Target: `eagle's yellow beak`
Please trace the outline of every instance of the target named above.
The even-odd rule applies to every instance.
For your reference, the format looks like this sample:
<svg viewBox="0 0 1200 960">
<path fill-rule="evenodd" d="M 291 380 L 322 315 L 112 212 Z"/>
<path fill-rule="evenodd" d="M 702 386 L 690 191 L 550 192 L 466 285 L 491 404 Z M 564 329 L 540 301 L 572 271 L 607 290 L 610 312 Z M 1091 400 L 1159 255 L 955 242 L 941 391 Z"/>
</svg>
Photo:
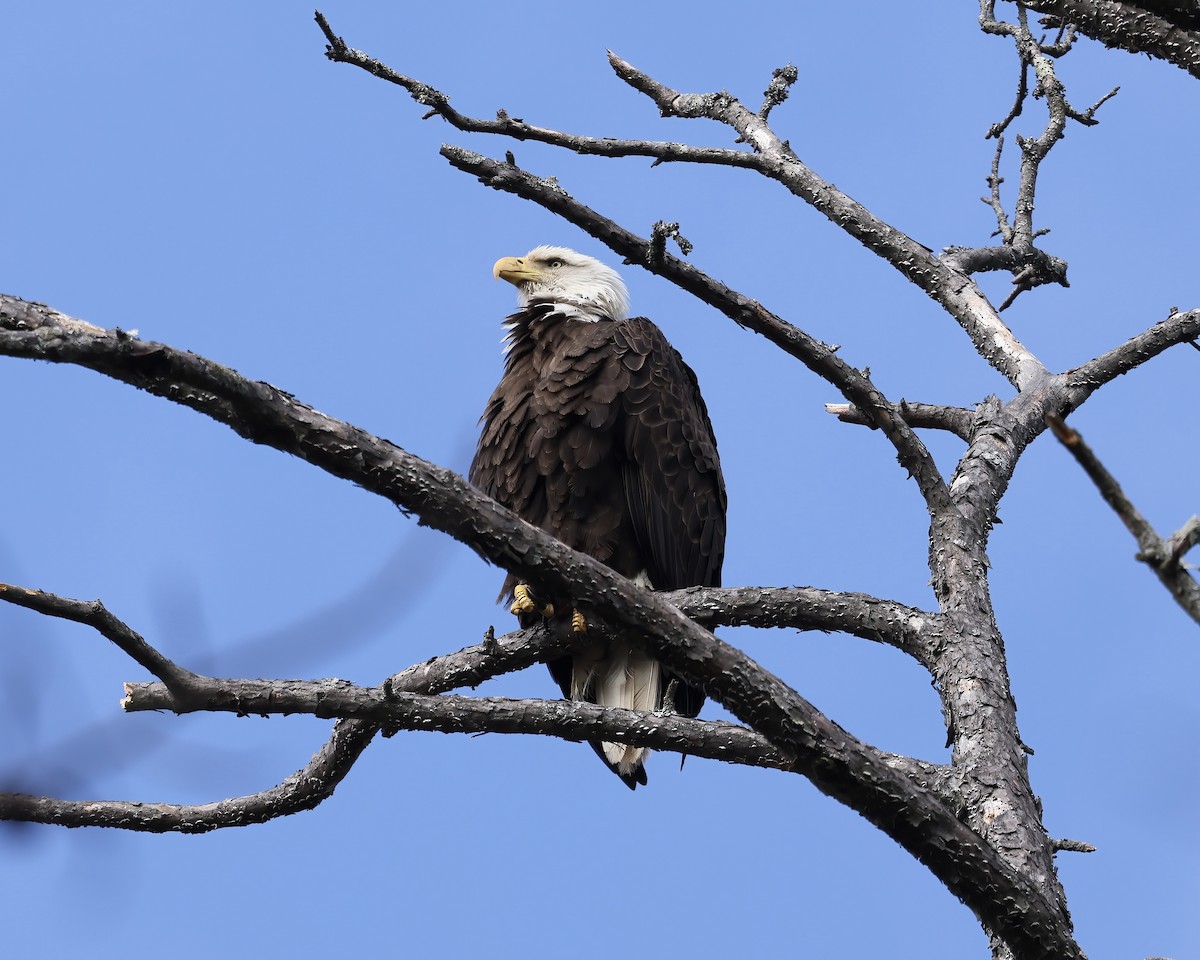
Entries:
<svg viewBox="0 0 1200 960">
<path fill-rule="evenodd" d="M 541 270 L 534 264 L 528 262 L 525 258 L 513 257 L 505 257 L 496 261 L 493 268 L 494 279 L 503 279 L 512 284 L 518 285 L 524 282 L 541 279 L 543 275 Z"/>
</svg>

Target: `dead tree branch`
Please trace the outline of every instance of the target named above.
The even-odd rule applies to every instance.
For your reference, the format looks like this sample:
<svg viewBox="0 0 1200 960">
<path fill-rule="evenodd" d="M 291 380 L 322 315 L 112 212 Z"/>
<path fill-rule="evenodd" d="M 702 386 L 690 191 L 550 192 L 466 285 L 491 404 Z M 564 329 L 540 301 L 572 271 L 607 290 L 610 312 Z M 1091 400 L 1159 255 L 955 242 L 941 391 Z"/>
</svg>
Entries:
<svg viewBox="0 0 1200 960">
<path fill-rule="evenodd" d="M 939 405 L 916 403 L 901 400 L 898 406 L 901 415 L 911 427 L 945 430 L 968 442 L 972 439 L 975 416 L 973 411 L 963 408 Z M 847 423 L 870 426 L 870 422 L 857 408 L 849 404 L 830 404 L 825 404 L 826 412 Z"/>
<path fill-rule="evenodd" d="M 1048 25 L 1071 24 L 1080 32 L 1102 43 L 1107 47 L 1122 49 L 1132 53 L 1144 53 L 1164 60 L 1200 79 L 1200 15 L 1185 3 L 1119 2 L 1115 0 L 1026 0 L 1025 7 L 1046 15 Z"/>
<path fill-rule="evenodd" d="M 727 722 L 694 720 L 677 714 L 654 714 L 567 700 L 518 699 L 448 695 L 432 696 L 400 691 L 390 684 L 370 689 L 339 680 L 238 680 L 205 678 L 203 696 L 180 701 L 163 683 L 127 683 L 122 707 L 128 712 L 170 710 L 177 713 L 204 711 L 263 716 L 305 714 L 328 718 L 351 718 L 398 730 L 539 735 L 572 741 L 611 740 L 720 761 L 778 769 L 799 774 L 795 759 L 775 748 L 763 735 Z M 944 778 L 946 772 L 936 765 L 886 753 L 883 761 L 929 790 Z"/>
<path fill-rule="evenodd" d="M 1015 289 L 1006 306 L 1021 292 L 1047 282 L 1065 283 L 1065 263 L 1058 270 L 1053 259 L 1040 261 L 1032 256 L 1034 241 L 1040 234 L 1032 224 L 1039 171 L 1043 160 L 1064 136 L 1068 119 L 1087 126 L 1097 123 L 1094 116 L 1099 107 L 1117 93 L 1116 88 L 1086 110 L 1078 111 L 1068 101 L 1065 89 L 1055 71 L 1054 60 L 1070 50 L 1070 39 L 1065 37 L 1058 45 L 1046 46 L 1033 36 L 1024 5 L 1017 3 L 1017 23 L 1007 23 L 996 18 L 994 0 L 980 0 L 979 23 L 985 33 L 1011 38 L 1021 65 L 1016 102 L 1007 115 L 989 130 L 987 136 L 998 138 L 997 148 L 988 182 L 991 189 L 991 204 L 996 213 L 1000 232 L 1006 246 L 1011 247 L 1021 266 L 1014 273 Z M 1031 95 L 1045 103 L 1048 115 L 1044 130 L 1036 137 L 1015 136 L 1021 152 L 1020 170 L 1014 213 L 1010 224 L 1001 204 L 999 166 L 1004 131 L 1022 111 L 1023 102 Z M 1027 81 L 1031 70 L 1035 79 L 1032 91 Z"/>
<path fill-rule="evenodd" d="M 1181 562 L 1184 546 L 1195 542 L 1195 532 L 1200 526 L 1194 519 L 1172 538 L 1162 538 L 1128 498 L 1115 478 L 1078 432 L 1054 414 L 1046 418 L 1054 434 L 1093 482 L 1101 496 L 1135 538 L 1139 548 L 1137 559 L 1147 564 L 1187 614 L 1200 624 L 1200 585 Z"/>
<path fill-rule="evenodd" d="M 1065 372 L 1062 377 L 1071 393 L 1071 409 L 1075 409 L 1089 396 L 1106 383 L 1130 372 L 1171 347 L 1197 339 L 1200 334 L 1200 309 L 1183 312 L 1176 312 L 1119 346 L 1094 359 Z"/>
</svg>

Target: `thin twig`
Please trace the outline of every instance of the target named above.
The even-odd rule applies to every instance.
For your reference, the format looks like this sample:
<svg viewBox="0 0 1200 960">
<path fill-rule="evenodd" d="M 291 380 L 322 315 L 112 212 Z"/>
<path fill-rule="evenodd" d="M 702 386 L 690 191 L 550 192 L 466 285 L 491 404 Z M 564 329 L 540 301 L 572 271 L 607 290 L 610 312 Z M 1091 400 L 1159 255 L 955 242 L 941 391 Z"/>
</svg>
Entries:
<svg viewBox="0 0 1200 960">
<path fill-rule="evenodd" d="M 1017 136 L 1016 141 L 1022 152 L 1018 189 L 1010 235 L 1003 238 L 1019 250 L 1031 249 L 1036 231 L 1033 226 L 1033 214 L 1040 165 L 1052 149 L 1064 136 L 1066 124 L 1069 119 L 1087 126 L 1096 125 L 1095 113 L 1101 105 L 1117 93 L 1115 89 L 1084 111 L 1077 111 L 1068 101 L 1064 87 L 1055 73 L 1054 60 L 1069 51 L 1073 37 L 1056 45 L 1044 46 L 1033 36 L 1024 4 L 1017 4 L 1017 24 L 996 20 L 993 0 L 981 0 L 979 20 L 983 32 L 1012 38 L 1021 66 L 1017 94 L 1018 103 L 1005 118 L 990 129 L 987 135 L 998 137 L 1021 112 L 1019 104 L 1031 94 L 1046 103 L 1048 117 L 1043 131 L 1036 137 Z M 998 208 L 998 153 L 989 182 L 993 184 L 991 205 Z M 1036 82 L 1031 92 L 1028 83 L 1028 71 L 1031 67 Z M 1004 219 L 998 211 L 1002 236 L 1005 232 Z M 1010 300 L 1020 293 L 1019 288 Z"/>
<path fill-rule="evenodd" d="M 1138 559 L 1149 565 L 1183 610 L 1200 624 L 1200 585 L 1182 565 L 1171 542 L 1160 537 L 1125 494 L 1118 482 L 1102 463 L 1078 432 L 1069 426 L 1058 415 L 1047 415 L 1047 421 L 1055 435 L 1072 455 L 1095 485 L 1103 498 L 1134 537 L 1139 547 Z"/>
<path fill-rule="evenodd" d="M 1091 853 L 1096 852 L 1096 847 L 1092 844 L 1081 841 L 1063 838 L 1053 840 L 1052 844 L 1055 851 L 1063 851 L 1083 853 Z"/>
<path fill-rule="evenodd" d="M 198 676 L 176 664 L 156 650 L 126 624 L 111 614 L 99 600 L 85 601 L 69 599 L 53 594 L 0 582 L 0 600 L 50 616 L 88 625 L 112 642 L 128 656 L 166 684 L 169 689 L 179 692 L 187 689 Z"/>
<path fill-rule="evenodd" d="M 776 68 L 773 72 L 772 79 L 764 93 L 764 100 L 758 115 L 765 121 L 773 109 L 787 100 L 791 87 L 798 79 L 798 69 L 793 65 L 788 63 L 785 67 Z"/>
</svg>

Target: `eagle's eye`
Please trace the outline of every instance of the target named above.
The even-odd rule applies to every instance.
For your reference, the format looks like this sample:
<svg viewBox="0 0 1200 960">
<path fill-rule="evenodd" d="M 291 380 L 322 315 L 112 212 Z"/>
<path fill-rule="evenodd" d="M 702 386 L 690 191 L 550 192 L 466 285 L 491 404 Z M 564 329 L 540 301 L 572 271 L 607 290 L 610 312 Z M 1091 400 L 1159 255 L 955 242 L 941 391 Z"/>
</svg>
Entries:
<svg viewBox="0 0 1200 960">
<path fill-rule="evenodd" d="M 565 265 L 565 261 L 558 258 L 554 258 L 547 262 L 548 267 L 553 268 L 557 268 L 561 267 Z"/>
</svg>

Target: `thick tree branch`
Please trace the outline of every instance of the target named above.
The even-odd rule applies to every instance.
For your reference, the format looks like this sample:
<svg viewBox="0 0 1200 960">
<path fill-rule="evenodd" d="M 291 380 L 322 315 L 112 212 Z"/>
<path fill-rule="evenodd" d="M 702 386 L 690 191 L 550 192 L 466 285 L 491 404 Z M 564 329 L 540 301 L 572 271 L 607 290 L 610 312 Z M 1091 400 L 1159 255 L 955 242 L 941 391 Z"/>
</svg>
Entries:
<svg viewBox="0 0 1200 960">
<path fill-rule="evenodd" d="M 1129 372 L 1173 346 L 1197 339 L 1200 335 L 1200 309 L 1184 312 L 1177 312 L 1132 338 L 1120 346 L 1063 374 L 1064 380 L 1071 394 L 1071 409 L 1075 409 L 1089 396 L 1105 384 Z"/>
<path fill-rule="evenodd" d="M 1139 552 L 1137 558 L 1148 565 L 1187 614 L 1200 624 L 1200 585 L 1182 564 L 1181 555 L 1172 539 L 1161 538 L 1128 498 L 1117 481 L 1085 442 L 1079 433 L 1056 416 L 1050 415 L 1047 420 L 1054 434 L 1072 455 L 1095 485 L 1103 498 L 1137 541 Z M 1185 534 L 1180 541 L 1191 539 Z"/>
<path fill-rule="evenodd" d="M 682 615 L 678 610 L 586 556 L 572 551 L 483 496 L 450 471 L 435 467 L 374 436 L 321 414 L 267 384 L 251 382 L 205 359 L 117 333 L 94 333 L 55 322 L 61 316 L 43 306 L 0 297 L 0 354 L 79 364 L 186 405 L 228 424 L 245 437 L 289 452 L 419 514 L 426 523 L 452 535 L 498 564 L 573 596 L 616 627 L 637 631 L 651 654 L 730 709 L 737 718 L 795 757 L 795 766 L 821 790 L 852 807 L 911 852 L 1015 949 L 1035 955 L 1079 956 L 1066 916 L 927 790 L 893 768 L 887 759 L 824 718 L 786 684 Z"/>
<path fill-rule="evenodd" d="M 1116 2 L 1112 0 L 1026 0 L 1025 5 L 1030 9 L 1053 17 L 1055 23 L 1070 23 L 1082 33 L 1112 48 L 1120 48 L 1132 53 L 1143 53 L 1165 60 L 1186 71 L 1196 78 L 1200 78 L 1200 22 L 1194 9 L 1189 17 L 1184 4 Z"/>
<path fill-rule="evenodd" d="M 204 710 L 264 715 L 302 713 L 343 719 L 332 740 L 309 767 L 322 763 L 330 751 L 342 754 L 339 781 L 362 749 L 347 751 L 348 744 L 363 748 L 380 726 L 396 729 L 539 734 L 574 740 L 612 739 L 709 758 L 797 772 L 794 759 L 776 749 L 761 735 L 736 725 L 698 721 L 676 715 L 658 716 L 577 703 L 431 696 L 426 694 L 476 684 L 500 673 L 522 668 L 565 648 L 572 640 L 537 627 L 498 639 L 488 636 L 483 643 L 409 668 L 372 689 L 336 680 L 309 681 L 216 679 L 185 671 L 171 663 L 101 605 L 1 584 L 0 597 L 47 615 L 61 616 L 92 626 L 153 673 L 171 676 L 172 683 L 127 683 L 122 707 L 129 712 L 169 709 L 179 714 Z M 0 817 L 67 825 L 121 826 L 155 832 L 170 830 L 194 832 L 259 822 L 297 811 L 300 798 L 313 807 L 333 789 L 314 794 L 312 769 L 298 773 L 274 789 L 232 800 L 206 805 L 138 804 L 121 801 L 65 801 L 21 795 L 0 795 Z M 728 598 L 689 591 L 678 592 L 689 606 L 703 606 L 710 615 L 719 616 L 749 604 L 755 595 L 796 591 L 714 591 Z M 892 754 L 880 754 L 886 763 L 935 792 L 946 777 L 942 767 Z M 866 597 L 844 595 L 860 620 Z"/>
<path fill-rule="evenodd" d="M 692 587 L 681 590 L 659 594 L 691 619 L 707 627 L 730 626 L 785 627 L 806 630 L 836 631 L 896 647 L 929 668 L 939 623 L 938 614 L 858 593 L 841 593 L 809 587 L 750 587 L 728 588 Z"/>
</svg>

